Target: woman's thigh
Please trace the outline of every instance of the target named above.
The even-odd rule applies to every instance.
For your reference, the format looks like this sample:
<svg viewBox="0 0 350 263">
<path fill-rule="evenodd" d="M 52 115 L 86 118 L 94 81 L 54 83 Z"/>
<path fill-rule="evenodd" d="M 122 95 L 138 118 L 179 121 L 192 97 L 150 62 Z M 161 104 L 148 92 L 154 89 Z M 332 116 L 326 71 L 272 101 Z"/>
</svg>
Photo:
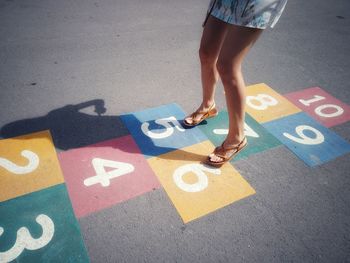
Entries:
<svg viewBox="0 0 350 263">
<path fill-rule="evenodd" d="M 261 29 L 245 27 L 242 26 L 230 25 L 225 36 L 224 40 L 222 44 L 222 48 L 220 50 L 218 61 L 218 67 L 224 70 L 228 70 L 229 72 L 232 68 L 236 67 L 240 68 L 241 63 L 248 52 L 259 37 L 263 30 Z"/>
<path fill-rule="evenodd" d="M 211 60 L 216 61 L 219 55 L 221 48 L 230 25 L 212 16 L 210 16 L 204 28 L 200 44 L 200 55 L 202 59 L 207 59 Z"/>
</svg>

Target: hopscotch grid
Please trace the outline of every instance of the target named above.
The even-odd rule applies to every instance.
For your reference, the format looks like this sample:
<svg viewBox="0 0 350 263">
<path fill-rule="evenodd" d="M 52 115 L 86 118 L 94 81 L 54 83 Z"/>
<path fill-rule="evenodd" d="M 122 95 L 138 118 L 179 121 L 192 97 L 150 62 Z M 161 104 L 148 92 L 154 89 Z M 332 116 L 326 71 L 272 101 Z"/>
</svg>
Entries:
<svg viewBox="0 0 350 263">
<path fill-rule="evenodd" d="M 288 94 L 284 95 L 278 94 L 277 92 L 275 93 L 281 96 L 290 102 L 291 104 L 300 109 L 300 112 L 291 114 L 285 116 L 281 116 L 273 120 L 265 122 L 260 122 L 252 116 L 250 116 L 258 122 L 267 132 L 277 140 L 285 147 L 286 147 L 290 150 L 291 150 L 287 145 L 267 129 L 266 126 L 267 126 L 274 122 L 279 121 L 284 121 L 291 117 L 296 117 L 294 116 L 301 114 L 299 113 L 303 113 L 310 117 L 312 120 L 319 123 L 319 125 L 330 131 L 330 130 L 325 127 L 316 119 L 314 117 L 304 110 L 299 108 L 293 101 L 289 100 L 286 96 L 290 95 Z M 19 195 L 4 201 L 1 201 L 0 204 L 7 203 L 5 202 L 16 200 L 21 198 L 25 198 L 25 197 L 41 191 L 56 187 L 59 185 L 65 185 L 65 187 L 67 183 L 64 179 L 64 182 L 59 184 L 41 188 L 31 192 L 28 192 L 22 195 Z M 174 148 L 170 151 L 151 156 L 152 157 L 149 161 L 160 156 L 164 154 L 169 154 L 178 150 L 181 150 L 187 147 L 191 147 L 201 143 L 205 141 L 204 139 L 211 141 L 211 139 L 206 136 L 201 130 L 200 132 L 204 134 L 203 135 L 202 140 L 189 145 L 183 146 L 185 147 Z M 122 122 L 126 127 L 129 133 L 129 134 L 125 136 L 131 136 L 134 141 L 135 141 L 141 152 L 142 152 L 142 150 L 139 146 L 137 142 L 138 137 L 137 139 L 133 133 L 132 127 L 128 126 L 124 119 L 121 117 L 130 114 L 134 114 L 132 113 L 127 113 L 119 116 L 122 120 Z M 162 105 L 156 108 L 162 107 L 165 107 L 171 105 L 178 108 L 179 110 L 183 112 L 180 106 L 179 106 L 175 103 L 170 104 Z M 173 129 L 178 129 L 180 131 L 181 128 L 172 123 L 173 124 L 169 124 L 170 128 L 168 127 L 166 128 Z M 301 139 L 304 139 L 308 137 L 306 135 L 302 133 L 303 129 L 299 129 L 300 133 L 303 137 L 304 135 L 306 137 Z M 244 158 L 249 158 L 250 155 L 256 154 L 263 151 L 258 151 L 247 156 Z M 319 110 L 320 113 L 326 106 L 329 107 L 330 108 L 329 104 L 325 104 L 327 105 Z M 175 118 L 178 122 L 184 120 L 181 118 Z M 146 111 L 150 109 L 145 109 L 145 110 L 138 112 L 141 113 Z M 339 111 L 337 107 L 332 106 L 334 110 L 335 109 Z M 150 167 L 153 172 L 155 173 L 155 172 L 154 168 Z M 264 152 L 272 148 L 268 148 L 264 150 L 263 149 Z M 61 168 L 61 164 L 59 160 L 58 159 L 58 163 Z M 320 99 L 321 98 L 315 97 L 314 100 Z M 199 130 L 199 126 L 194 128 Z M 302 90 L 296 92 L 295 93 L 304 91 Z M 7 139 L 3 139 L 2 141 L 9 140 Z M 22 170 L 25 172 L 23 172 L 25 175 L 26 170 Z M 161 125 L 165 123 L 165 122 L 161 123 L 159 124 Z M 349 152 L 345 152 L 342 154 L 346 154 Z M 309 139 L 307 139 L 312 141 L 313 138 Z M 292 151 L 295 154 L 300 158 L 296 153 Z M 70 202 L 72 202 L 72 201 L 69 196 Z M 308 128 L 309 130 L 313 131 L 312 129 Z M 30 169 L 27 167 L 23 169 Z M 346 105 L 347 106 L 344 102 L 342 105 Z M 24 135 L 27 136 L 31 134 L 29 134 Z M 335 158 L 342 156 L 340 155 Z M 128 199 L 123 201 L 123 202 L 128 200 Z M 310 99 L 311 103 L 313 102 Z M 26 156 L 29 158 L 29 155 Z M 151 121 L 155 121 L 154 119 Z M 119 138 L 121 137 L 117 137 L 115 138 Z M 87 147 L 89 146 L 85 146 L 83 147 Z M 56 156 L 57 154 L 55 150 Z M 341 102 L 340 100 L 337 101 Z M 340 122 L 338 125 L 341 124 Z M 239 198 L 237 201 L 240 200 Z M 183 125 L 182 128 L 184 128 Z M 210 213 L 214 211 L 209 212 Z M 273 89 L 272 90 L 275 92 Z M 317 142 L 312 142 L 315 143 Z M 79 149 L 81 148 L 76 148 Z M 94 211 L 97 212 L 99 211 Z"/>
</svg>

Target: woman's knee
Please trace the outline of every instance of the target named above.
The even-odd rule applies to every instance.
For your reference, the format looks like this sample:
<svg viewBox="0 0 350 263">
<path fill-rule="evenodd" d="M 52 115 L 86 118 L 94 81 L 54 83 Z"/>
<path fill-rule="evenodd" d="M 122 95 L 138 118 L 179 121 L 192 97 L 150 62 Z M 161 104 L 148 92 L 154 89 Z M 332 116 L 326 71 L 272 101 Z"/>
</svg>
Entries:
<svg viewBox="0 0 350 263">
<path fill-rule="evenodd" d="M 199 55 L 200 61 L 202 65 L 215 65 L 217 58 L 216 54 L 211 49 L 204 46 L 201 46 L 199 49 Z"/>
<path fill-rule="evenodd" d="M 239 63 L 235 63 L 232 61 L 225 60 L 223 59 L 219 59 L 216 64 L 217 69 L 221 78 L 223 82 L 228 81 L 233 82 L 231 81 L 235 81 L 238 78 L 241 73 L 241 64 Z"/>
</svg>

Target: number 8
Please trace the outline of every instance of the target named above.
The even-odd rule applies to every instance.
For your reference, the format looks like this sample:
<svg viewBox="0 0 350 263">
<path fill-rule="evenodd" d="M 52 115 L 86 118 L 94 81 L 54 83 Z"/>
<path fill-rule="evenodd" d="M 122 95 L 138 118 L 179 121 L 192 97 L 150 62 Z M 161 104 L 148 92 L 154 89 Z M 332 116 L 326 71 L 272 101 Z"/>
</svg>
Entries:
<svg viewBox="0 0 350 263">
<path fill-rule="evenodd" d="M 246 98 L 246 102 L 248 106 L 257 110 L 264 110 L 268 108 L 268 106 L 274 106 L 278 104 L 278 101 L 273 97 L 267 94 L 259 94 L 256 96 L 247 96 Z M 252 101 L 256 101 L 260 102 L 260 105 L 253 104 Z"/>
</svg>

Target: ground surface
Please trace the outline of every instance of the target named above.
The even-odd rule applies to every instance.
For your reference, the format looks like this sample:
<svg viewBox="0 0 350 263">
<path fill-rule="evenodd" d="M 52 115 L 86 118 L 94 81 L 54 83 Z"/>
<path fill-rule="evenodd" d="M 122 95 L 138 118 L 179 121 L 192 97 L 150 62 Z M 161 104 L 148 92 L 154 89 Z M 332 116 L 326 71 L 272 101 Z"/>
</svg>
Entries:
<svg viewBox="0 0 350 263">
<path fill-rule="evenodd" d="M 176 102 L 188 113 L 200 103 L 199 65 L 197 52 L 201 33 L 201 24 L 208 2 L 199 0 L 159 1 L 124 0 L 110 1 L 40 1 L 0 0 L 0 128 L 16 121 L 38 118 L 42 118 L 12 135 L 24 134 L 45 128 L 58 129 L 56 123 L 43 123 L 47 114 L 53 111 L 62 118 L 67 105 L 75 105 L 97 99 L 103 100 L 107 116 L 117 116 L 124 113 Z M 163 189 L 155 190 L 123 203 L 78 219 L 91 262 L 343 262 L 350 261 L 350 199 L 349 154 L 315 168 L 310 168 L 284 147 L 278 147 L 236 162 L 235 167 L 255 190 L 256 194 L 192 222 L 184 225 Z M 319 86 L 345 103 L 350 104 L 349 74 L 350 66 L 350 2 L 346 0 L 329 1 L 309 0 L 311 1 L 294 0 L 289 2 L 284 14 L 274 30 L 267 30 L 255 45 L 244 65 L 246 84 L 266 83 L 281 95 L 309 87 Z M 78 118 L 74 127 L 58 135 L 55 145 L 59 152 L 76 147 L 77 141 L 87 145 L 93 143 L 99 131 L 72 138 L 68 135 L 80 128 Z M 350 141 L 350 122 L 330 128 L 345 139 Z M 217 105 L 223 110 L 225 105 L 222 87 L 218 86 Z"/>
</svg>

